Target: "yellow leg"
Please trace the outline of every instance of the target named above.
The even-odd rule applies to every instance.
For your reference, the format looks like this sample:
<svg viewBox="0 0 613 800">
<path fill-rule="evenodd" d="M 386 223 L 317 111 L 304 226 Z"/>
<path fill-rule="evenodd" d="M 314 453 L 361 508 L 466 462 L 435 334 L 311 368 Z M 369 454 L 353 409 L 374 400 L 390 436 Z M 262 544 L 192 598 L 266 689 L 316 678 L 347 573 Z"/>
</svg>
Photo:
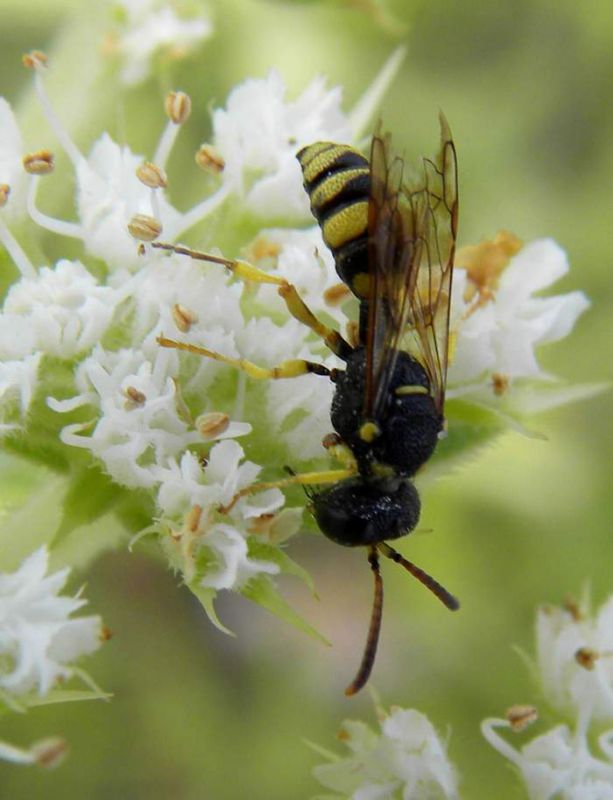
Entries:
<svg viewBox="0 0 613 800">
<path fill-rule="evenodd" d="M 279 294 L 283 299 L 290 314 L 321 337 L 332 352 L 345 360 L 352 351 L 352 347 L 344 340 L 340 334 L 317 319 L 301 298 L 294 286 L 284 278 L 266 272 L 245 261 L 239 260 L 231 260 L 194 250 L 190 248 L 159 242 L 153 242 L 152 247 L 166 250 L 195 259 L 223 265 L 237 277 L 243 280 L 279 286 Z"/>
<path fill-rule="evenodd" d="M 338 434 L 334 433 L 330 433 L 325 436 L 322 441 L 322 445 L 333 458 L 347 468 L 352 469 L 354 473 L 357 472 L 357 469 L 355 457 L 348 446 L 342 440 Z"/>
<path fill-rule="evenodd" d="M 301 298 L 293 284 L 287 282 L 280 286 L 278 292 L 284 301 L 291 315 L 312 330 L 323 339 L 328 348 L 339 357 L 346 360 L 353 349 L 339 332 L 323 324 L 311 311 Z"/>
<path fill-rule="evenodd" d="M 294 474 L 287 478 L 276 481 L 259 483 L 253 484 L 238 492 L 227 506 L 222 507 L 218 510 L 224 514 L 229 512 L 240 498 L 261 491 L 273 488 L 282 488 L 294 485 L 312 485 L 334 483 L 356 475 L 356 468 L 345 468 L 343 469 L 322 471 L 298 474 Z"/>
<path fill-rule="evenodd" d="M 243 358 L 232 358 L 193 344 L 177 341 L 161 336 L 157 338 L 158 344 L 163 347 L 181 350 L 195 354 L 228 364 L 244 372 L 252 378 L 257 379 L 279 379 L 292 378 L 311 373 L 327 376 L 334 380 L 335 372 L 320 364 L 302 359 L 293 359 L 284 361 L 274 367 L 268 368 L 262 367 Z"/>
</svg>

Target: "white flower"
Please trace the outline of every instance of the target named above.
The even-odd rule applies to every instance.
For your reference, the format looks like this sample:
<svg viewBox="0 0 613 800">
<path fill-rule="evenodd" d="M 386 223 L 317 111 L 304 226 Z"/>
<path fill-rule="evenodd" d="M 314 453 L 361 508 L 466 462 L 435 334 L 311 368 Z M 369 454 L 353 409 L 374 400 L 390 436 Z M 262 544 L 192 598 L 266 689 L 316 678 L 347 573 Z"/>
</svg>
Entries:
<svg viewBox="0 0 613 800">
<path fill-rule="evenodd" d="M 164 236 L 172 238 L 178 228 L 180 215 L 157 190 L 152 190 L 144 185 L 136 176 L 136 169 L 145 161 L 144 157 L 133 153 L 127 146 L 119 146 L 106 132 L 94 144 L 88 159 L 81 158 L 76 165 L 77 185 L 77 200 L 80 223 L 80 236 L 91 254 L 106 261 L 110 268 L 136 270 L 141 266 L 135 241 L 128 232 L 127 226 L 133 216 L 139 213 L 154 217 L 162 224 Z"/>
<path fill-rule="evenodd" d="M 610 597 L 592 618 L 577 610 L 546 606 L 539 609 L 536 622 L 537 662 L 544 694 L 553 707 L 563 714 L 571 710 L 576 716 L 611 722 L 613 718 L 613 634 L 613 597 Z"/>
<path fill-rule="evenodd" d="M 254 498 L 244 497 L 236 503 L 229 514 L 232 524 L 212 521 L 219 507 L 230 503 L 238 492 L 252 484 L 260 471 L 260 466 L 244 460 L 244 452 L 237 442 L 227 439 L 212 446 L 204 467 L 192 453 L 184 454 L 179 465 L 172 463 L 166 468 L 158 468 L 156 474 L 159 481 L 158 504 L 164 513 L 163 521 L 172 527 L 172 521 L 184 517 L 182 530 L 166 543 L 177 564 L 188 581 L 192 580 L 201 562 L 199 554 L 205 554 L 206 565 L 199 579 L 202 587 L 216 590 L 229 589 L 240 591 L 251 578 L 261 574 L 279 574 L 278 564 L 249 557 L 248 535 L 251 522 L 261 516 L 269 517 L 279 510 L 285 501 L 283 495 L 277 488 L 261 492 Z M 185 509 L 191 509 L 186 516 Z"/>
<path fill-rule="evenodd" d="M 171 239 L 206 216 L 226 198 L 224 192 L 218 192 L 183 216 L 171 206 L 160 187 L 150 189 L 137 176 L 136 171 L 145 161 L 144 157 L 136 155 L 126 146 L 119 146 L 107 133 L 103 133 L 93 146 L 88 159 L 83 155 L 55 113 L 45 88 L 43 76 L 44 68 L 39 65 L 35 67 L 35 86 L 42 112 L 71 162 L 76 174 L 78 221 L 72 222 L 56 219 L 40 211 L 35 204 L 41 175 L 30 176 L 30 187 L 28 195 L 28 210 L 35 223 L 59 235 L 82 240 L 89 253 L 106 261 L 110 271 L 119 271 L 118 283 L 124 280 L 126 272 L 137 270 L 142 265 L 135 240 L 128 231 L 128 225 L 136 214 L 152 218 L 166 237 Z M 156 150 L 157 167 L 163 171 L 180 127 L 169 119 Z M 33 269 L 26 257 L 0 220 L 0 237 L 23 274 L 32 277 Z"/>
<path fill-rule="evenodd" d="M 381 734 L 376 734 L 361 722 L 345 721 L 339 737 L 352 752 L 351 756 L 331 763 L 315 767 L 313 771 L 316 778 L 325 786 L 352 800 L 382 800 L 395 797 L 411 800 L 457 798 L 458 794 L 456 772 L 447 757 L 445 746 L 427 718 L 417 711 L 395 708 L 381 721 Z"/>
<path fill-rule="evenodd" d="M 303 146 L 321 140 L 349 141 L 352 137 L 349 122 L 341 110 L 341 92 L 339 88 L 326 89 L 324 78 L 317 78 L 293 101 L 286 101 L 286 86 L 280 74 L 273 69 L 265 79 L 248 79 L 234 89 L 228 97 L 226 108 L 213 112 L 214 144 L 225 161 L 224 178 L 243 197 L 246 204 L 252 211 L 264 217 L 284 216 L 307 218 L 309 213 L 308 200 L 302 186 L 302 178 L 296 154 Z"/>
<path fill-rule="evenodd" d="M 496 728 L 510 728 L 508 720 L 491 718 L 483 721 L 481 728 L 485 738 L 495 749 L 519 768 L 530 800 L 609 800 L 613 795 L 613 762 L 609 759 L 605 760 L 596 758 L 589 752 L 587 741 L 573 736 L 566 725 L 559 725 L 542 735 L 535 738 L 518 751 L 499 735 Z M 601 748 L 606 751 L 601 738 Z"/>
<path fill-rule="evenodd" d="M 15 221 L 24 217 L 26 212 L 26 174 L 23 168 L 22 159 L 24 154 L 22 139 L 18 125 L 9 103 L 2 97 L 0 97 L 0 184 L 7 184 L 10 188 L 10 195 L 7 203 L 0 213 L 9 221 Z"/>
<path fill-rule="evenodd" d="M 36 688 L 40 695 L 46 694 L 58 680 L 72 676 L 72 669 L 68 664 L 80 656 L 95 650 L 100 645 L 101 620 L 96 616 L 69 618 L 73 612 L 85 605 L 86 601 L 77 597 L 60 596 L 60 592 L 66 581 L 69 572 L 68 567 L 45 577 L 48 566 L 48 553 L 43 547 L 26 558 L 15 573 L 0 573 L 0 688 L 19 696 Z"/>
<path fill-rule="evenodd" d="M 205 470 L 194 454 L 187 452 L 181 458 L 180 464 L 173 462 L 156 470 L 155 474 L 159 482 L 158 505 L 168 517 L 180 515 L 187 508 L 197 505 L 206 511 L 220 505 L 229 504 L 236 493 L 253 482 L 262 468 L 251 462 L 241 463 L 244 457 L 244 452 L 238 443 L 232 440 L 225 440 L 213 446 L 208 456 Z M 283 504 L 283 496 L 277 489 L 276 493 L 277 507 Z"/>
<path fill-rule="evenodd" d="M 556 296 L 534 297 L 534 293 L 550 286 L 566 273 L 569 267 L 565 252 L 551 239 L 538 240 L 524 246 L 508 234 L 499 234 L 493 242 L 486 242 L 459 252 L 455 271 L 452 316 L 452 327 L 456 329 L 457 337 L 448 376 L 450 396 L 485 387 L 496 373 L 509 379 L 526 378 L 547 378 L 539 366 L 535 353 L 536 346 L 562 338 L 570 332 L 579 316 L 590 304 L 581 291 Z M 468 262 L 466 270 L 461 267 Z"/>
<path fill-rule="evenodd" d="M 248 461 L 242 464 L 244 453 L 240 445 L 231 439 L 217 444 L 211 451 L 206 471 L 208 481 L 217 485 L 219 494 L 219 503 L 228 504 L 236 493 L 253 482 L 259 473 L 261 468 L 257 465 Z M 279 506 L 283 501 L 283 497 L 279 492 Z"/>
<path fill-rule="evenodd" d="M 201 581 L 201 585 L 206 588 L 212 588 L 216 590 L 229 589 L 240 591 L 249 579 L 261 574 L 278 574 L 280 570 L 279 566 L 273 563 L 248 557 L 248 547 L 246 539 L 234 528 L 226 524 L 218 523 L 209 530 L 202 542 L 203 547 L 213 552 L 216 563 L 212 568 L 208 568 L 206 574 Z"/>
<path fill-rule="evenodd" d="M 4 312 L 27 326 L 28 334 L 25 339 L 31 352 L 39 351 L 65 359 L 71 358 L 89 349 L 98 342 L 112 319 L 118 292 L 109 287 L 99 286 L 97 281 L 80 262 L 60 260 L 54 268 L 43 267 L 34 278 L 23 278 L 9 289 L 4 306 Z M 13 335 L 14 349 L 23 351 L 24 339 L 18 325 L 17 333 Z"/>
<path fill-rule="evenodd" d="M 133 85 L 145 79 L 150 73 L 152 60 L 158 51 L 166 51 L 175 57 L 186 54 L 195 46 L 212 34 L 213 28 L 209 20 L 203 16 L 192 16 L 185 18 L 178 16 L 171 4 L 154 0 L 123 0 L 116 3 L 124 12 L 126 19 L 120 30 L 117 40 L 112 42 L 114 52 L 117 52 L 122 60 L 121 79 L 126 85 Z"/>
<path fill-rule="evenodd" d="M 359 136 L 371 117 L 404 58 L 404 48 L 398 48 L 391 55 L 352 112 L 346 115 L 341 108 L 342 93 L 339 86 L 327 90 L 325 79 L 320 76 L 314 79 L 295 100 L 286 101 L 286 87 L 282 76 L 274 69 L 263 79 L 248 79 L 236 87 L 229 95 L 225 109 L 217 109 L 213 114 L 214 144 L 225 163 L 223 181 L 243 198 L 247 207 L 259 216 L 309 219 L 308 200 L 302 186 L 302 176 L 295 154 L 303 147 L 318 141 L 352 142 Z"/>
<path fill-rule="evenodd" d="M 202 441 L 200 434 L 190 428 L 178 411 L 177 390 L 168 368 L 171 363 L 167 355 L 160 351 L 152 364 L 141 351 L 129 349 L 112 352 L 99 347 L 78 367 L 77 382 L 82 391 L 80 395 L 65 401 L 48 400 L 50 407 L 59 412 L 71 411 L 80 405 L 95 404 L 99 406 L 100 414 L 91 435 L 82 435 L 83 426 L 79 424 L 69 425 L 63 429 L 61 437 L 65 444 L 90 449 L 104 464 L 111 477 L 120 484 L 130 487 L 152 488 L 157 483 L 155 467 L 183 452 L 188 445 Z"/>
<path fill-rule="evenodd" d="M 499 735 L 497 728 L 510 728 L 518 732 L 537 717 L 534 708 L 525 713 L 518 707 L 504 719 L 491 718 L 483 721 L 481 727 L 483 735 L 495 749 L 519 768 L 531 800 L 607 800 L 613 796 L 613 730 L 607 731 L 599 737 L 600 749 L 606 758 L 597 758 L 590 751 L 590 727 L 593 721 L 611 721 L 613 717 L 613 669 L 610 662 L 613 649 L 613 596 L 601 608 L 594 618 L 587 617 L 584 612 L 573 604 L 564 609 L 545 606 L 537 614 L 537 662 L 544 694 L 554 709 L 561 713 L 573 712 L 576 721 L 574 731 L 561 724 L 517 749 Z"/>
<path fill-rule="evenodd" d="M 151 343 L 152 356 L 158 349 L 154 336 L 162 334 L 235 357 L 239 355 L 235 345 L 235 337 L 245 324 L 240 304 L 243 285 L 238 282 L 231 285 L 223 268 L 217 265 L 202 265 L 180 255 L 169 258 L 155 256 L 150 259 L 143 256 L 141 269 L 124 288 L 134 308 L 133 341 L 136 346 L 144 340 Z M 182 387 L 187 394 L 193 385 L 202 391 L 221 367 L 209 359 L 193 359 L 193 368 Z M 174 313 L 177 305 L 184 310 L 191 320 L 187 330 L 179 329 Z"/>
<path fill-rule="evenodd" d="M 295 459 L 306 460 L 324 455 L 321 440 L 331 430 L 330 409 L 334 387 L 329 379 L 316 375 L 308 374 L 300 377 L 267 381 L 265 385 L 268 422 L 272 431 L 278 433 L 283 429 L 283 439 Z M 316 338 L 311 343 L 309 330 L 292 318 L 282 326 L 277 326 L 266 318 L 250 320 L 237 334 L 237 347 L 241 354 L 260 364 L 272 366 L 291 358 L 306 358 L 333 368 L 341 363 L 326 350 Z"/>
</svg>

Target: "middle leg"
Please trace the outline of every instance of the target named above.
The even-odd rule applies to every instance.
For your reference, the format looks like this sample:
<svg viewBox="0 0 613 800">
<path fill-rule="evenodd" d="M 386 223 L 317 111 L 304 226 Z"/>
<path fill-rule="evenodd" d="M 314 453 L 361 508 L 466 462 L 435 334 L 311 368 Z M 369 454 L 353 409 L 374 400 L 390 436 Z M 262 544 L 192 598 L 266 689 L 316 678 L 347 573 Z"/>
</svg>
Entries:
<svg viewBox="0 0 613 800">
<path fill-rule="evenodd" d="M 246 359 L 229 357 L 203 347 L 159 336 L 157 340 L 159 346 L 185 351 L 230 365 L 244 372 L 252 378 L 259 380 L 266 379 L 275 379 L 292 378 L 307 374 L 316 374 L 329 377 L 332 381 L 336 381 L 337 370 L 328 368 L 321 364 L 303 359 L 292 359 L 284 361 L 273 367 L 262 367 Z"/>
</svg>

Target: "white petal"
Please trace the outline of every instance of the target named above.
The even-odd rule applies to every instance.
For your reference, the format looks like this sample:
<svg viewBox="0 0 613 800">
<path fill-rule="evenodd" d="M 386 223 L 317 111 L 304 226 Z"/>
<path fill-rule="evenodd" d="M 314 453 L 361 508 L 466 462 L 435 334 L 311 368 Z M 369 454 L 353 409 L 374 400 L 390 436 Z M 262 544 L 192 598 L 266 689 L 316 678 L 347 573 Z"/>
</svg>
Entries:
<svg viewBox="0 0 613 800">
<path fill-rule="evenodd" d="M 217 590 L 226 589 L 240 590 L 249 579 L 259 574 L 278 574 L 280 570 L 276 564 L 249 558 L 247 542 L 237 530 L 225 524 L 217 524 L 207 532 L 206 536 L 202 542 L 203 546 L 214 553 L 217 561 L 217 566 L 209 570 L 201 582 L 202 586 L 212 588 Z"/>
<path fill-rule="evenodd" d="M 257 518 L 259 516 L 273 513 L 280 509 L 283 505 L 285 500 L 284 496 L 280 489 L 275 488 L 265 491 L 257 492 L 248 497 L 243 503 L 241 507 L 241 513 L 245 519 Z"/>
<path fill-rule="evenodd" d="M 38 383 L 38 370 L 42 354 L 36 353 L 18 361 L 0 361 L 0 407 L 3 413 L 4 421 L 12 420 L 13 424 L 20 424 L 27 413 Z M 11 409 L 16 407 L 16 412 L 11 414 Z"/>
<path fill-rule="evenodd" d="M 535 343 L 539 344 L 556 341 L 567 336 L 572 330 L 578 318 L 591 304 L 583 292 L 576 291 L 568 294 L 544 298 L 534 298 L 526 304 L 525 313 L 533 322 L 533 328 L 535 336 Z"/>
<path fill-rule="evenodd" d="M 0 661 L 4 666 L 0 670 L 0 687 L 15 694 L 21 694 L 36 688 L 42 696 L 61 678 L 70 676 L 72 672 L 69 664 L 81 655 L 91 652 L 100 645 L 101 618 L 92 616 L 71 619 L 70 615 L 86 602 L 80 597 L 64 597 L 59 594 L 68 576 L 68 569 L 64 569 L 45 577 L 48 563 L 48 554 L 46 548 L 40 548 L 24 560 L 16 572 L 0 574 L 0 655 L 4 656 Z"/>
<path fill-rule="evenodd" d="M 540 239 L 526 244 L 511 260 L 508 266 L 502 274 L 499 284 L 499 295 L 512 297 L 515 304 L 520 303 L 534 293 L 550 286 L 569 271 L 569 263 L 565 252 L 553 239 Z"/>
</svg>

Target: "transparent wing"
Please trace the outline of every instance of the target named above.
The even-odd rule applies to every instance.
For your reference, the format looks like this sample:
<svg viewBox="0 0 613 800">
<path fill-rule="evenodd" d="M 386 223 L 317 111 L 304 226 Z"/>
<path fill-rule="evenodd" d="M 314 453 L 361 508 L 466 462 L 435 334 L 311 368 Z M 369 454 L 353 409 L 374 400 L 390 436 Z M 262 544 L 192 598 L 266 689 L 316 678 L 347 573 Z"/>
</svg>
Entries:
<svg viewBox="0 0 613 800">
<path fill-rule="evenodd" d="M 458 200 L 457 162 L 455 149 L 447 121 L 441 113 L 441 146 L 435 159 L 423 159 L 419 177 L 405 181 L 403 159 L 392 154 L 390 137 L 376 130 L 371 149 L 371 190 L 369 200 L 369 272 L 370 276 L 366 370 L 365 416 L 380 419 L 386 403 L 388 386 L 399 350 L 406 350 L 422 364 L 428 373 L 432 395 L 439 410 L 443 409 L 448 356 L 449 318 L 453 262 L 457 229 Z"/>
</svg>

